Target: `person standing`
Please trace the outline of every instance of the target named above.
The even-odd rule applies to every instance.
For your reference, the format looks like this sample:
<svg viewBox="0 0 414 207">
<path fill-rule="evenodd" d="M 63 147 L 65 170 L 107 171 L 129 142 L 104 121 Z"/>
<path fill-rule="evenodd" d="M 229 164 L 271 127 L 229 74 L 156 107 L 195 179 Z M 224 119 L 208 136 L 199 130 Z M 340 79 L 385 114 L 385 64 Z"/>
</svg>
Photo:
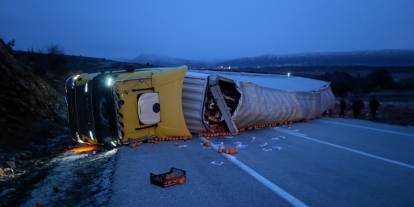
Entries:
<svg viewBox="0 0 414 207">
<path fill-rule="evenodd" d="M 340 103 L 340 111 L 339 116 L 341 117 L 345 117 L 345 114 L 347 106 L 346 100 L 343 98 L 341 98 Z"/>
<path fill-rule="evenodd" d="M 376 114 L 378 109 L 380 105 L 379 101 L 377 100 L 375 96 L 373 96 L 370 101 L 369 105 L 370 109 L 370 113 L 371 117 L 373 120 L 376 119 Z"/>
<path fill-rule="evenodd" d="M 353 113 L 353 117 L 355 118 L 359 118 L 360 115 L 363 108 L 364 108 L 364 104 L 362 100 L 359 97 L 355 99 L 352 104 Z"/>
</svg>

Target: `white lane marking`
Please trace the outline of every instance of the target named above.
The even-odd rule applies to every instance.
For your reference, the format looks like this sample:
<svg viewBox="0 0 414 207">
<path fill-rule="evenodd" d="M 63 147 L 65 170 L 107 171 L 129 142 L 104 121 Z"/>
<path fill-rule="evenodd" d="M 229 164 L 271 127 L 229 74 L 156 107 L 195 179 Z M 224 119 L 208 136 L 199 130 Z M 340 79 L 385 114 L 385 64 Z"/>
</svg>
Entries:
<svg viewBox="0 0 414 207">
<path fill-rule="evenodd" d="M 238 160 L 235 156 L 229 155 L 230 154 L 220 153 L 231 162 L 250 175 L 268 188 L 273 192 L 284 199 L 292 205 L 292 206 L 297 207 L 306 207 L 309 205 L 307 205 L 284 190 L 280 187 L 270 181 L 242 162 Z M 211 145 L 212 149 L 217 150 L 219 146 L 213 143 L 211 143 Z M 206 142 L 209 141 L 202 137 L 199 138 L 203 141 Z"/>
<path fill-rule="evenodd" d="M 322 144 L 323 144 L 340 149 L 355 153 L 361 155 L 371 158 L 379 160 L 386 162 L 404 167 L 406 167 L 410 169 L 414 169 L 414 165 L 409 164 L 402 162 L 390 159 L 376 155 L 368 153 L 358 150 L 343 146 L 324 141 L 317 139 L 309 137 L 308 136 L 290 132 L 288 130 L 280 129 L 273 129 L 275 130 L 289 134 L 302 138 L 312 141 Z"/>
<path fill-rule="evenodd" d="M 405 136 L 409 136 L 414 137 L 414 134 L 407 133 L 390 130 L 376 128 L 372 127 L 364 126 L 353 124 L 339 122 L 326 120 L 318 120 L 321 122 L 332 124 L 347 126 L 352 127 L 358 128 L 367 129 L 375 131 L 383 132 L 388 133 Z"/>
</svg>

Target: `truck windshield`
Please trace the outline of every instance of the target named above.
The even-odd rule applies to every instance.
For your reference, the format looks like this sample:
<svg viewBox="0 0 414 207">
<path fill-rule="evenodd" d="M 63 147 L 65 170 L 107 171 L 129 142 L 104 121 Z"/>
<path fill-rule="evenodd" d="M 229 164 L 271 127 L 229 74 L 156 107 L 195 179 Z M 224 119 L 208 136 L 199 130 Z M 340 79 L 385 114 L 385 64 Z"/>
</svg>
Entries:
<svg viewBox="0 0 414 207">
<path fill-rule="evenodd" d="M 116 136 L 116 126 L 115 109 L 113 95 L 112 91 L 112 87 L 108 86 L 107 80 L 110 76 L 103 74 L 96 77 L 91 81 L 92 87 L 94 113 L 95 125 L 95 132 L 97 136 L 99 142 L 105 142 L 103 141 L 113 140 Z"/>
<path fill-rule="evenodd" d="M 66 95 L 66 99 L 68 107 L 68 116 L 70 125 L 71 133 L 72 138 L 90 137 L 90 131 L 94 131 L 94 121 L 92 107 L 92 98 L 90 94 L 85 92 L 85 88 L 88 85 L 76 85 L 76 86 L 72 84 L 72 79 L 68 79 L 66 83 L 66 88 L 67 92 Z"/>
</svg>

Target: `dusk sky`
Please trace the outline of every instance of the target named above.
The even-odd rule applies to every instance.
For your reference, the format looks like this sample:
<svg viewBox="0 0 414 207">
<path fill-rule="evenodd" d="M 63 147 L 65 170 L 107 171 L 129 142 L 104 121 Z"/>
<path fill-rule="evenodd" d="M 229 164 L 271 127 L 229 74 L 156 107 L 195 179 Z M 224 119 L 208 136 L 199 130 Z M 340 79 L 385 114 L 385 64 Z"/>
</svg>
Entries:
<svg viewBox="0 0 414 207">
<path fill-rule="evenodd" d="M 0 0 L 0 36 L 6 40 L 15 39 L 17 49 L 43 49 L 52 43 L 60 45 L 67 54 L 101 57 L 130 59 L 141 54 L 154 54 L 193 59 L 208 60 L 274 54 L 387 49 L 414 49 L 414 0 L 207 0 L 203 1 L 191 0 L 121 0 L 117 1 L 101 0 L 72 0 L 68 1 L 46 0 Z"/>
</svg>

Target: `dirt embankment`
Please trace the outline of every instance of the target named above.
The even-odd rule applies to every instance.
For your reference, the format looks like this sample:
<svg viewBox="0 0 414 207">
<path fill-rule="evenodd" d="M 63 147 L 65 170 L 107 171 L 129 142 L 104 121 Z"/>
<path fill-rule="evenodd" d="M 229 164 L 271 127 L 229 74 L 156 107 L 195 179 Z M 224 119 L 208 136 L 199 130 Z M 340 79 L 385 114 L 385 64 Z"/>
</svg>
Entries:
<svg viewBox="0 0 414 207">
<path fill-rule="evenodd" d="M 53 88 L 47 79 L 33 73 L 33 69 L 18 61 L 13 55 L 10 47 L 0 39 L 0 86 L 1 90 L 0 97 L 0 124 L 1 128 L 0 141 L 0 200 L 4 201 L 8 200 L 9 195 L 13 195 L 15 191 L 19 191 L 20 187 L 25 187 L 25 185 L 20 185 L 23 181 L 19 177 L 24 177 L 38 167 L 42 166 L 42 162 L 48 159 L 51 155 L 60 151 L 65 148 L 70 143 L 70 139 L 66 135 L 66 113 L 64 95 Z"/>
<path fill-rule="evenodd" d="M 47 140 L 48 131 L 52 130 L 58 125 L 65 121 L 65 107 L 63 94 L 60 94 L 43 79 L 33 73 L 31 69 L 17 61 L 10 52 L 10 49 L 4 44 L 3 40 L 0 40 L 0 71 L 1 69 L 0 84 L 1 89 L 0 98 L 0 109 L 2 116 L 0 116 L 0 123 L 2 130 L 0 141 L 1 146 L 14 147 L 22 147 L 33 142 L 43 142 Z"/>
</svg>

